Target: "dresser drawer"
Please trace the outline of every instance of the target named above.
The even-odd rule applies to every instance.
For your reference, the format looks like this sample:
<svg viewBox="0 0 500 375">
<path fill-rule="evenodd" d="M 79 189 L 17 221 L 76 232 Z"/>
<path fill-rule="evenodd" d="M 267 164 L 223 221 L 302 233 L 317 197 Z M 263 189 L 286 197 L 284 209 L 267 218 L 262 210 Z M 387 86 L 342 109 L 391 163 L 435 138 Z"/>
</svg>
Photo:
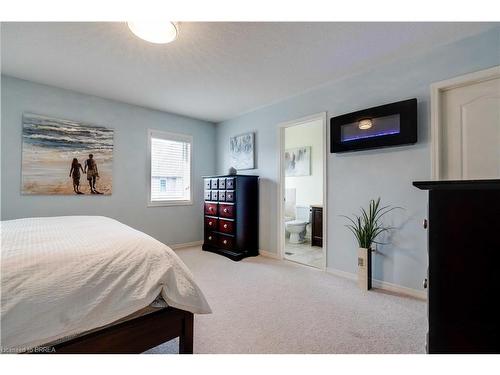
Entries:
<svg viewBox="0 0 500 375">
<path fill-rule="evenodd" d="M 233 190 L 226 190 L 225 195 L 225 201 L 230 202 L 234 202 L 235 200 L 235 191 Z"/>
<path fill-rule="evenodd" d="M 219 222 L 218 226 L 218 230 L 221 232 L 232 234 L 234 233 L 234 222 L 229 220 L 220 219 Z"/>
<path fill-rule="evenodd" d="M 211 200 L 211 191 L 209 190 L 205 190 L 204 193 L 204 200 Z"/>
<path fill-rule="evenodd" d="M 235 207 L 234 205 L 224 204 L 220 204 L 219 207 L 219 216 L 221 217 L 230 218 L 234 218 L 235 216 Z"/>
<path fill-rule="evenodd" d="M 218 178 L 214 178 L 212 179 L 211 180 L 211 189 L 218 189 Z"/>
<path fill-rule="evenodd" d="M 221 189 L 225 189 L 226 187 L 226 179 L 224 178 L 219 178 L 218 184 L 218 188 Z"/>
<path fill-rule="evenodd" d="M 207 228 L 211 228 L 213 230 L 217 230 L 218 223 L 218 219 L 216 218 L 209 217 L 205 217 L 205 225 Z"/>
<path fill-rule="evenodd" d="M 205 214 L 210 215 L 217 215 L 217 203 L 205 203 Z"/>
<path fill-rule="evenodd" d="M 204 179 L 204 189 L 206 190 L 210 190 L 211 188 L 211 179 Z"/>
<path fill-rule="evenodd" d="M 219 235 L 218 242 L 219 246 L 225 249 L 232 249 L 234 245 L 234 238 L 229 236 L 224 235 L 220 234 L 222 235 Z"/>
<path fill-rule="evenodd" d="M 218 201 L 224 202 L 226 198 L 225 199 L 226 193 L 226 192 L 222 190 L 218 192 Z"/>
<path fill-rule="evenodd" d="M 220 193 L 216 190 L 212 190 L 211 193 L 211 200 L 214 201 L 218 201 L 218 193 Z"/>
<path fill-rule="evenodd" d="M 235 187 L 235 179 L 233 178 L 226 178 L 226 184 L 225 188 L 228 189 L 234 189 Z"/>
<path fill-rule="evenodd" d="M 214 232 L 208 231 L 205 234 L 205 243 L 213 245 L 218 245 L 218 234 Z"/>
</svg>

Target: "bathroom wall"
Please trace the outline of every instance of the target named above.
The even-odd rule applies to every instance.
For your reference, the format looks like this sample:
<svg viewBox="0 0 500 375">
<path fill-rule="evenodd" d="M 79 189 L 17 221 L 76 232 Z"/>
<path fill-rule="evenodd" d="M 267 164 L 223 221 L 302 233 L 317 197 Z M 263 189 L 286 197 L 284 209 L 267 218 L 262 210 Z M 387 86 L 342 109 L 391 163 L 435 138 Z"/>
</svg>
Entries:
<svg viewBox="0 0 500 375">
<path fill-rule="evenodd" d="M 202 205 L 203 191 L 202 176 L 215 173 L 215 131 L 214 124 L 202 121 L 70 91 L 6 76 L 1 76 L 1 219 L 5 220 L 27 217 L 68 215 L 102 215 L 111 217 L 140 230 L 167 244 L 176 244 L 202 240 Z M 22 112 L 26 112 L 114 127 L 113 193 L 109 196 L 21 196 L 21 138 Z M 193 135 L 193 187 L 194 204 L 186 206 L 147 207 L 148 172 L 149 168 L 147 128 Z"/>
<path fill-rule="evenodd" d="M 221 123 L 217 125 L 217 138 L 219 145 L 227 145 L 231 136 L 250 130 L 257 131 L 257 169 L 244 172 L 260 175 L 260 248 L 277 254 L 278 225 L 277 221 L 278 137 L 278 124 L 321 112 L 326 111 L 329 117 L 409 98 L 418 98 L 418 143 L 414 145 L 342 154 L 328 154 L 327 166 L 328 176 L 328 215 L 327 231 L 328 237 L 327 268 L 352 273 L 356 272 L 356 241 L 344 225 L 346 220 L 340 215 L 349 215 L 367 205 L 370 199 L 381 197 L 384 204 L 398 205 L 404 208 L 388 219 L 388 223 L 397 227 L 387 244 L 379 247 L 374 260 L 373 272 L 376 279 L 420 290 L 427 266 L 427 234 L 420 224 L 427 214 L 427 194 L 412 186 L 412 181 L 429 179 L 431 175 L 430 156 L 430 84 L 435 82 L 500 64 L 500 27 L 487 32 L 422 53 L 398 57 L 360 73 L 322 86 L 302 94 Z M 217 147 L 217 170 L 224 173 L 229 166 L 229 157 L 226 147 Z"/>
<path fill-rule="evenodd" d="M 323 155 L 322 151 L 323 143 L 323 125 L 321 121 L 317 121 L 291 127 L 285 128 L 285 150 L 298 147 L 307 146 L 311 147 L 311 176 L 293 176 L 285 177 L 285 184 L 286 188 L 296 188 L 296 205 L 303 206 L 309 206 L 313 204 L 321 205 L 323 200 Z"/>
</svg>

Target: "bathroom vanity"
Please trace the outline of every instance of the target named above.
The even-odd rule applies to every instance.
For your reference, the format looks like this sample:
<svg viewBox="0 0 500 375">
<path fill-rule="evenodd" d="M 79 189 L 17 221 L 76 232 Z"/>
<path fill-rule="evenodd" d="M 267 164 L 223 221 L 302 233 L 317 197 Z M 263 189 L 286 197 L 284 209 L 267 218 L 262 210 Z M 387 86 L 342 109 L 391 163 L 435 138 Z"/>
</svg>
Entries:
<svg viewBox="0 0 500 375">
<path fill-rule="evenodd" d="M 312 213 L 311 216 L 312 223 L 311 228 L 311 246 L 315 246 L 322 247 L 323 245 L 323 207 L 320 205 L 312 205 L 311 208 Z"/>
</svg>

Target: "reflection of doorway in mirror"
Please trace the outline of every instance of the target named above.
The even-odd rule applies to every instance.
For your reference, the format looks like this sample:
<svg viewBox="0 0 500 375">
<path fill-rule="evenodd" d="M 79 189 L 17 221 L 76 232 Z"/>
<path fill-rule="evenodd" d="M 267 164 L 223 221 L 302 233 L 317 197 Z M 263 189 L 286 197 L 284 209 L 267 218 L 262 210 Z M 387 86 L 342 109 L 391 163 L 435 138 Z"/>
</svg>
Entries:
<svg viewBox="0 0 500 375">
<path fill-rule="evenodd" d="M 322 241 L 323 232 L 321 227 L 322 223 L 322 213 L 315 215 L 316 219 L 320 219 L 314 226 L 313 208 L 322 209 L 324 201 L 324 182 L 325 146 L 324 127 L 326 122 L 320 116 L 307 121 L 300 121 L 290 124 L 282 129 L 282 141 L 280 145 L 281 151 L 281 185 L 284 198 L 282 208 L 282 221 L 281 225 L 282 231 L 282 254 L 284 259 L 317 268 L 323 269 L 325 264 L 325 256 Z M 312 228 L 316 229 L 316 241 L 313 241 Z"/>
</svg>

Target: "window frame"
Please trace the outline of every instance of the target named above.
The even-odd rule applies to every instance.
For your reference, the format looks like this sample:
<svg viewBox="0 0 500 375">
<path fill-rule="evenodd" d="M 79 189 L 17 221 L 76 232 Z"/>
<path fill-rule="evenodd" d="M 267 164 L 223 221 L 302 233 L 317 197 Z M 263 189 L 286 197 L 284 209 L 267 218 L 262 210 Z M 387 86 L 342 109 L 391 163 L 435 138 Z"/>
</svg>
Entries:
<svg viewBox="0 0 500 375">
<path fill-rule="evenodd" d="M 193 147 L 193 136 L 187 134 L 175 133 L 152 129 L 148 129 L 147 133 L 148 135 L 148 184 L 147 182 L 148 190 L 148 196 L 147 207 L 155 207 L 176 206 L 193 205 L 193 156 L 194 152 Z M 189 200 L 170 200 L 152 201 L 151 198 L 152 162 L 152 154 L 151 150 L 152 142 L 152 138 L 156 138 L 175 141 L 190 143 L 190 161 L 189 165 L 190 171 L 190 185 Z"/>
</svg>

